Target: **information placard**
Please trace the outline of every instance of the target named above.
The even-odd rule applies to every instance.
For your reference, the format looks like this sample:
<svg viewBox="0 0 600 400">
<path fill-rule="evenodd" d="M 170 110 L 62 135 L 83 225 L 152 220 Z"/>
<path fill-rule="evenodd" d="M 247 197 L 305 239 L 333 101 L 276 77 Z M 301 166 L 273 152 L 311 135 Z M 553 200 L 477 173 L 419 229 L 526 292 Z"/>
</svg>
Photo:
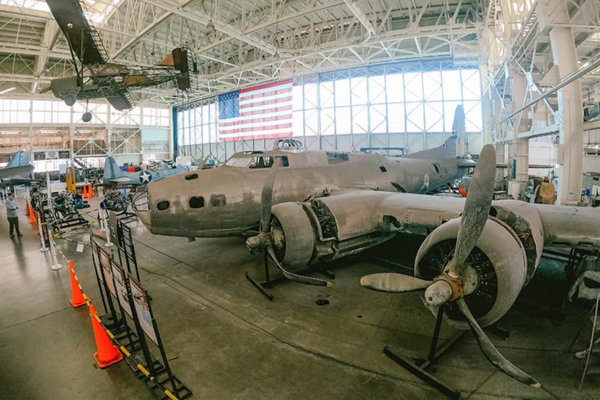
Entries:
<svg viewBox="0 0 600 400">
<path fill-rule="evenodd" d="M 132 277 L 129 278 L 133 301 L 140 325 L 148 337 L 158 346 L 157 336 L 153 326 L 151 312 L 150 312 L 148 299 L 145 291 L 139 282 L 138 282 Z"/>
<path fill-rule="evenodd" d="M 104 280 L 111 294 L 116 298 L 117 296 L 112 277 L 111 262 L 109 254 L 101 248 L 99 248 L 100 262 L 102 269 Z"/>
<path fill-rule="evenodd" d="M 111 260 L 112 273 L 114 280 L 114 284 L 117 294 L 117 298 L 121 306 L 126 313 L 132 318 L 133 317 L 128 297 L 124 270 L 121 267 L 115 260 Z"/>
</svg>

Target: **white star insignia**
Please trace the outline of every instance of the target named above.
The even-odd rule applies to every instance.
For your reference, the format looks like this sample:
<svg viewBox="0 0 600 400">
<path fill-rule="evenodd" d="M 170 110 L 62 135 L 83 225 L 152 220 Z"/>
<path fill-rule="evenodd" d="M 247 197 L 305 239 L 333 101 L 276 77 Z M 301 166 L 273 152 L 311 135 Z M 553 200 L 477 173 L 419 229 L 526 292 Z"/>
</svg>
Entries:
<svg viewBox="0 0 600 400">
<path fill-rule="evenodd" d="M 151 181 L 152 177 L 151 173 L 147 172 L 148 171 L 144 171 L 140 173 L 139 178 L 140 182 L 143 183 L 148 183 Z"/>
</svg>

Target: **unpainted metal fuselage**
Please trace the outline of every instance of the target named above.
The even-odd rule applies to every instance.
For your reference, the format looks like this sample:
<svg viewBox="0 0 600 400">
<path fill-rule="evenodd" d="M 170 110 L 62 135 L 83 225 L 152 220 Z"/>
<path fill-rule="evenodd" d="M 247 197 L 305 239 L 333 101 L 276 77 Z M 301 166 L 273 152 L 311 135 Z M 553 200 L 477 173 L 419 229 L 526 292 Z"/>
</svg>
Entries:
<svg viewBox="0 0 600 400">
<path fill-rule="evenodd" d="M 463 166 L 465 162 L 454 157 L 427 160 L 412 158 L 390 158 L 375 154 L 355 153 L 330 153 L 322 151 L 290 152 L 284 151 L 237 153 L 224 165 L 216 169 L 200 170 L 172 176 L 148 185 L 148 211 L 137 211 L 138 215 L 147 228 L 154 234 L 187 237 L 215 237 L 239 235 L 259 224 L 261 212 L 261 194 L 266 180 L 271 173 L 274 160 L 281 159 L 281 166 L 278 170 L 273 192 L 273 204 L 292 201 L 302 201 L 328 193 L 360 189 L 394 192 L 427 193 L 464 175 L 468 168 Z"/>
</svg>

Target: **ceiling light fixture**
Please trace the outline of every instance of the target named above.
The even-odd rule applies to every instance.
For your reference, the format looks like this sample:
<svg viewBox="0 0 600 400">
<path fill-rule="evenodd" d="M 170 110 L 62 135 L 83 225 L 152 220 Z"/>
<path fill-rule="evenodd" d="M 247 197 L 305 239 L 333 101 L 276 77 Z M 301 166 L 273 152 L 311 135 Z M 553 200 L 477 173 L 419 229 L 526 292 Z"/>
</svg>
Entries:
<svg viewBox="0 0 600 400">
<path fill-rule="evenodd" d="M 213 20 L 209 20 L 209 21 L 206 26 L 206 29 L 209 31 L 213 31 L 215 30 L 215 26 L 213 22 L 211 21 Z"/>
</svg>

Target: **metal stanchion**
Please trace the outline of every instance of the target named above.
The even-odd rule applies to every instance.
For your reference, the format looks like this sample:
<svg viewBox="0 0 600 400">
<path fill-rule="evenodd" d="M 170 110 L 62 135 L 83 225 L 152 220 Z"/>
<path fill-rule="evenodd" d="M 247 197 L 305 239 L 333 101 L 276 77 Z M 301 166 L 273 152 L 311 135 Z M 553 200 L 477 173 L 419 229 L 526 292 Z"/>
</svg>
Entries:
<svg viewBox="0 0 600 400">
<path fill-rule="evenodd" d="M 110 226 L 106 221 L 106 213 L 103 209 L 102 212 L 102 220 L 106 229 L 106 238 L 107 242 L 105 243 L 105 247 L 111 247 L 115 245 L 111 242 L 111 237 Z"/>
<path fill-rule="evenodd" d="M 43 252 L 49 251 L 49 248 L 46 247 L 43 232 L 42 224 L 39 217 L 39 213 L 38 216 L 38 227 L 41 243 L 41 247 L 40 251 Z"/>
<path fill-rule="evenodd" d="M 54 240 L 50 238 L 50 251 L 53 264 L 51 268 L 53 269 L 51 270 L 60 270 L 63 266 L 62 264 L 58 263 L 55 246 Z M 51 226 L 49 229 L 49 234 L 51 238 L 52 238 L 53 234 Z"/>
</svg>

